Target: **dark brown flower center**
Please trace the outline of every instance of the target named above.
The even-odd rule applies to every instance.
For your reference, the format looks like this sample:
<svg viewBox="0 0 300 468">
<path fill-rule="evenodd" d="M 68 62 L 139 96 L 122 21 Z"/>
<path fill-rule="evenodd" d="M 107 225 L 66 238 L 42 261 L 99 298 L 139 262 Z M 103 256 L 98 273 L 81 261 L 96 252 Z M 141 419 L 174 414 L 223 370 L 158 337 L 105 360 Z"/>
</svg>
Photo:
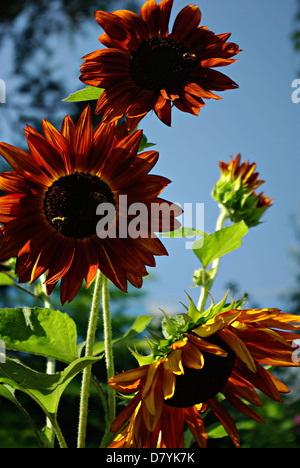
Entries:
<svg viewBox="0 0 300 468">
<path fill-rule="evenodd" d="M 232 351 L 219 336 L 215 335 L 205 340 L 218 346 L 229 353 L 227 357 L 222 357 L 209 353 L 203 352 L 204 360 L 204 366 L 201 370 L 184 367 L 184 375 L 180 375 L 176 376 L 176 381 L 175 392 L 172 398 L 164 401 L 166 405 L 180 408 L 193 406 L 197 404 L 206 402 L 220 392 L 227 382 L 232 372 L 235 362 L 235 355 Z"/>
<path fill-rule="evenodd" d="M 111 203 L 115 205 L 114 196 L 109 186 L 98 177 L 93 175 L 80 172 L 75 172 L 74 174 L 68 175 L 61 178 L 54 182 L 47 192 L 44 201 L 44 212 L 50 224 L 59 232 L 64 235 L 69 237 L 82 239 L 96 234 L 96 230 L 97 222 L 102 218 L 96 215 L 97 206 L 102 203 Z"/>
<path fill-rule="evenodd" d="M 136 85 L 143 89 L 156 91 L 158 92 L 163 89 L 170 93 L 175 93 L 181 89 L 187 81 L 191 70 L 197 61 L 197 57 L 187 51 L 181 43 L 175 41 L 171 38 L 167 37 L 154 37 L 147 39 L 143 39 L 138 49 L 131 53 L 130 73 Z"/>
</svg>

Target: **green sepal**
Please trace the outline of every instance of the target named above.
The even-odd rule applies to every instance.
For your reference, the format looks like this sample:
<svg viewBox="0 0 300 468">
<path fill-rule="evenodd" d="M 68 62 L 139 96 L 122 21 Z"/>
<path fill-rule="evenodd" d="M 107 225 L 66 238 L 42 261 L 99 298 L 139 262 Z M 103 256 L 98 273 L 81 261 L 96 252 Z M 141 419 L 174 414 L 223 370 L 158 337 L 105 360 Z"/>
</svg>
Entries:
<svg viewBox="0 0 300 468">
<path fill-rule="evenodd" d="M 134 357 L 137 361 L 140 367 L 141 366 L 148 365 L 152 363 L 154 360 L 155 359 L 153 354 L 151 354 L 146 356 L 139 354 L 136 350 L 134 351 L 133 349 L 129 348 L 130 351 Z"/>
<path fill-rule="evenodd" d="M 229 291 L 230 290 L 228 290 L 224 298 L 217 304 L 216 304 L 213 302 L 208 310 L 203 312 L 201 315 L 201 320 L 204 320 L 203 324 L 204 323 L 213 318 L 219 314 L 224 311 L 224 307 L 226 303 Z"/>
<path fill-rule="evenodd" d="M 228 217 L 232 222 L 237 223 L 243 220 L 248 227 L 253 227 L 259 225 L 261 217 L 268 207 L 267 206 L 259 207 L 258 204 L 260 196 L 253 191 L 253 189 L 242 185 L 241 176 L 240 176 L 233 180 L 231 174 L 222 174 L 221 178 L 215 185 L 212 192 L 213 198 L 221 204 L 225 209 Z"/>
<path fill-rule="evenodd" d="M 165 338 L 167 339 L 181 332 L 186 323 L 186 322 L 183 315 L 178 315 L 174 317 L 169 317 L 165 316 L 165 317 L 162 321 L 162 332 Z"/>
<path fill-rule="evenodd" d="M 189 301 L 189 308 L 187 308 L 188 315 L 192 321 L 193 323 L 197 323 L 201 315 L 200 316 L 200 312 L 194 303 L 191 297 L 186 293 L 187 296 Z"/>
<path fill-rule="evenodd" d="M 222 310 L 222 312 L 223 312 L 235 309 L 241 309 L 243 306 L 248 297 L 248 294 L 246 293 L 244 293 L 244 295 L 242 299 L 241 300 L 237 300 L 237 302 L 234 298 L 231 303 L 224 306 Z"/>
<path fill-rule="evenodd" d="M 147 330 L 148 332 L 155 341 L 155 342 L 160 343 L 160 342 L 163 338 L 155 333 L 150 329 L 147 326 Z"/>
<path fill-rule="evenodd" d="M 148 143 L 148 139 L 144 133 L 142 136 L 142 138 L 139 147 L 138 152 L 142 152 L 146 150 L 151 147 L 155 146 L 157 144 L 149 142 Z"/>
</svg>

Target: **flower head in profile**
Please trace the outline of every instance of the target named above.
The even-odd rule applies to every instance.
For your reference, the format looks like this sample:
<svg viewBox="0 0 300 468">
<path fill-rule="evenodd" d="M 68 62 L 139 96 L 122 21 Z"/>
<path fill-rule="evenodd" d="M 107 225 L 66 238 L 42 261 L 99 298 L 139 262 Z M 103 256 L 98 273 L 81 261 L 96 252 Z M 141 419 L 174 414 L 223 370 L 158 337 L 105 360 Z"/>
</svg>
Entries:
<svg viewBox="0 0 300 468">
<path fill-rule="evenodd" d="M 188 427 L 200 447 L 205 449 L 208 437 L 203 415 L 209 410 L 215 414 L 236 447 L 240 445 L 239 435 L 233 419 L 221 403 L 224 399 L 239 412 L 256 421 L 264 423 L 263 418 L 251 406 L 263 406 L 256 389 L 278 402 L 282 401 L 281 394 L 288 393 L 289 389 L 264 366 L 288 367 L 300 365 L 292 361 L 293 341 L 299 336 L 296 332 L 300 330 L 300 320 L 298 316 L 282 313 L 277 309 L 239 309 L 228 307 L 221 308 L 217 306 L 205 312 L 197 322 L 188 314 L 175 317 L 168 330 L 173 335 L 165 334 L 166 338 L 153 345 L 152 361 L 136 369 L 118 374 L 109 380 L 110 386 L 125 395 L 136 394 L 117 417 L 110 430 L 118 434 L 110 447 L 155 448 L 184 448 L 184 427 Z M 195 305 L 190 309 L 195 318 Z"/>
<path fill-rule="evenodd" d="M 238 88 L 237 84 L 213 67 L 224 67 L 236 61 L 233 57 L 240 51 L 238 45 L 228 41 L 230 34 L 215 34 L 204 26 L 200 26 L 201 12 L 197 6 L 189 5 L 182 9 L 176 17 L 171 33 L 169 33 L 169 20 L 174 0 L 162 0 L 159 4 L 154 0 L 147 0 L 141 8 L 139 15 L 127 10 L 119 10 L 111 13 L 96 11 L 95 18 L 104 31 L 99 40 L 106 48 L 85 55 L 80 78 L 85 84 L 106 89 L 98 100 L 96 112 L 103 115 L 104 121 L 111 121 L 126 116 L 129 128 L 133 129 L 144 116 L 153 109 L 160 120 L 166 124 L 171 126 L 171 109 L 174 104 L 181 111 L 196 115 L 205 104 L 204 99 L 222 99 L 213 92 Z"/>
<path fill-rule="evenodd" d="M 215 185 L 213 191 L 213 197 L 226 209 L 228 217 L 234 222 L 238 222 L 242 220 L 250 227 L 258 225 L 262 216 L 267 209 L 272 206 L 273 200 L 265 196 L 263 192 L 256 193 L 256 189 L 265 182 L 259 179 L 259 173 L 255 172 L 256 168 L 256 164 L 248 161 L 241 162 L 241 153 L 234 159 L 231 157 L 230 163 L 226 163 L 222 161 L 219 163 L 221 175 L 220 179 Z"/>
<path fill-rule="evenodd" d="M 0 189 L 7 194 L 0 198 L 0 260 L 17 257 L 16 268 L 20 282 L 33 282 L 42 275 L 46 275 L 46 284 L 48 295 L 52 292 L 57 283 L 61 282 L 61 303 L 72 300 L 78 292 L 84 279 L 89 287 L 94 280 L 98 269 L 120 289 L 126 292 L 128 281 L 136 287 L 141 287 L 143 278 L 147 273 L 146 266 L 155 266 L 155 255 L 167 255 L 166 249 L 154 233 L 175 228 L 179 225 L 175 217 L 182 213 L 178 207 L 160 198 L 160 194 L 170 181 L 163 177 L 149 174 L 159 158 L 157 151 L 138 152 L 142 136 L 141 129 L 128 135 L 125 124 L 118 126 L 116 121 L 110 124 L 100 124 L 94 131 L 91 110 L 87 105 L 76 126 L 70 117 L 66 116 L 59 131 L 47 121 L 43 121 L 44 136 L 28 125 L 25 131 L 29 153 L 5 143 L 0 143 L 0 153 L 12 167 L 12 171 L 0 174 Z M 135 206 L 145 209 L 142 217 L 135 218 Z"/>
</svg>

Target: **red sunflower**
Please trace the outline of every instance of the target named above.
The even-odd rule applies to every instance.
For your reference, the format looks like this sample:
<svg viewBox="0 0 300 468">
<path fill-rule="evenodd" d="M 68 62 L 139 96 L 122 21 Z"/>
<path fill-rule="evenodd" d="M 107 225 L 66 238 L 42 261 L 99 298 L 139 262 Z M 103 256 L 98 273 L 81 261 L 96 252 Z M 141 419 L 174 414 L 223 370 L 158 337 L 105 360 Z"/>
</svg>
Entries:
<svg viewBox="0 0 300 468">
<path fill-rule="evenodd" d="M 128 281 L 136 287 L 141 287 L 143 278 L 147 273 L 146 266 L 155 266 L 154 255 L 167 255 L 166 250 L 154 232 L 173 229 L 180 225 L 175 218 L 182 212 L 179 208 L 158 197 L 170 181 L 164 177 L 148 174 L 158 160 L 158 153 L 152 150 L 137 155 L 142 136 L 141 129 L 128 135 L 125 125 L 117 126 L 117 122 L 101 124 L 93 131 L 91 110 L 87 105 L 76 126 L 69 116 L 65 116 L 60 133 L 49 121 L 43 120 L 44 137 L 28 125 L 25 131 L 29 149 L 29 153 L 5 143 L 0 143 L 0 152 L 14 170 L 0 174 L 0 189 L 7 194 L 0 198 L 0 220 L 2 224 L 0 232 L 0 260 L 17 257 L 16 269 L 20 282 L 32 282 L 45 273 L 47 290 L 49 295 L 61 280 L 61 303 L 72 300 L 78 292 L 85 278 L 88 288 L 95 278 L 98 269 L 120 289 L 126 291 Z M 125 211 L 123 206 L 125 202 L 130 206 L 144 207 L 146 213 L 138 226 L 134 212 Z M 137 228 L 132 236 L 128 235 L 131 222 Z M 111 208 L 113 216 L 108 216 L 103 208 Z M 155 215 L 149 216 L 153 207 Z"/>
<path fill-rule="evenodd" d="M 256 388 L 275 401 L 282 402 L 281 394 L 290 392 L 285 384 L 272 374 L 265 366 L 285 367 L 300 366 L 299 362 L 293 361 L 293 341 L 299 337 L 300 323 L 299 316 L 282 313 L 277 309 L 258 309 L 242 310 L 232 309 L 220 313 L 210 318 L 202 316 L 199 325 L 192 324 L 192 320 L 178 322 L 176 334 L 160 341 L 151 363 L 116 375 L 109 380 L 110 386 L 124 395 L 136 394 L 117 417 L 110 430 L 118 435 L 109 447 L 118 448 L 183 448 L 185 426 L 189 428 L 200 448 L 206 448 L 208 438 L 203 415 L 207 410 L 211 410 L 219 420 L 235 446 L 239 448 L 240 442 L 239 435 L 233 419 L 221 403 L 225 399 L 239 412 L 260 423 L 264 423 L 263 418 L 251 406 L 263 406 Z"/>
<path fill-rule="evenodd" d="M 146 114 L 153 109 L 161 121 L 171 126 L 171 108 L 173 104 L 181 111 L 197 115 L 205 104 L 203 99 L 222 99 L 212 91 L 222 91 L 236 88 L 239 86 L 225 75 L 212 68 L 229 65 L 237 60 L 231 58 L 240 52 L 238 45 L 228 41 L 230 34 L 215 34 L 204 26 L 200 26 L 201 12 L 196 5 L 188 5 L 177 14 L 171 34 L 168 28 L 173 0 L 163 0 L 158 4 L 153 0 L 147 0 L 141 8 L 139 15 L 127 10 L 119 10 L 111 13 L 96 11 L 95 18 L 104 31 L 98 40 L 108 48 L 98 50 L 83 57 L 85 61 L 82 66 L 80 80 L 87 84 L 105 89 L 98 101 L 96 112 L 103 114 L 104 121 L 112 121 L 126 115 L 129 129 L 133 129 Z"/>
</svg>

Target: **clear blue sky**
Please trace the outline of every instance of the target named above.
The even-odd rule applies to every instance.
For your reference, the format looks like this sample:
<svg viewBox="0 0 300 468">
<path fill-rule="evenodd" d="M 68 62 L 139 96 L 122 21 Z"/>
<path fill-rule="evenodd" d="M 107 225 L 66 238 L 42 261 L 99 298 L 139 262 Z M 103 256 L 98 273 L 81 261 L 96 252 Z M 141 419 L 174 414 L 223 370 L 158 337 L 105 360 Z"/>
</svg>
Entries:
<svg viewBox="0 0 300 468">
<path fill-rule="evenodd" d="M 290 289 L 295 284 L 289 250 L 295 241 L 294 229 L 291 217 L 297 214 L 300 203 L 299 172 L 299 122 L 300 104 L 294 104 L 291 99 L 293 79 L 298 78 L 299 58 L 293 50 L 291 38 L 296 10 L 296 0 L 255 0 L 248 2 L 237 0 L 198 0 L 194 2 L 202 11 L 202 24 L 217 33 L 232 32 L 232 41 L 238 43 L 242 49 L 238 62 L 222 70 L 240 85 L 240 89 L 221 93 L 223 101 L 208 101 L 197 118 L 174 110 L 172 128 L 165 127 L 154 115 L 148 115 L 142 122 L 141 126 L 150 141 L 157 143 L 160 159 L 153 172 L 170 178 L 173 182 L 164 192 L 164 198 L 181 203 L 205 203 L 205 232 L 213 232 L 218 213 L 218 209 L 210 194 L 214 183 L 219 177 L 218 160 L 228 160 L 230 154 L 235 156 L 241 151 L 243 158 L 257 163 L 257 168 L 265 182 L 262 188 L 267 196 L 275 199 L 274 205 L 267 213 L 261 226 L 251 229 L 240 249 L 223 258 L 219 275 L 212 292 L 216 300 L 220 299 L 228 282 L 238 283 L 241 290 L 249 292 L 253 301 L 264 307 L 281 306 L 278 295 Z M 148 293 L 146 304 L 151 311 L 163 308 L 167 311 L 181 310 L 180 301 L 186 302 L 185 290 L 197 300 L 200 289 L 191 289 L 193 272 L 200 266 L 196 257 L 191 250 L 185 250 L 184 240 L 166 240 L 165 244 L 169 252 L 169 257 L 158 258 L 154 281 L 145 281 L 145 289 Z M 53 37 L 53 42 L 59 45 L 58 66 L 68 68 L 66 75 L 70 77 L 70 93 L 84 87 L 78 80 L 81 57 L 101 46 L 97 39 L 101 32 L 91 13 L 91 23 L 74 43 Z M 175 0 L 171 24 L 179 10 L 189 3 L 184 0 Z M 0 139 L 13 143 L 13 135 L 9 138 L 0 129 Z"/>
<path fill-rule="evenodd" d="M 294 53 L 291 40 L 296 8 L 296 1 L 269 0 L 246 2 L 238 0 L 204 0 L 195 2 L 202 10 L 202 23 L 217 33 L 232 32 L 232 40 L 238 43 L 243 50 L 237 63 L 222 70 L 239 84 L 239 89 L 222 93 L 223 101 L 209 101 L 201 111 L 198 118 L 174 112 L 172 129 L 165 129 L 152 116 L 144 122 L 145 131 L 151 140 L 157 141 L 161 156 L 159 166 L 155 168 L 169 177 L 174 182 L 166 192 L 170 198 L 184 202 L 203 202 L 205 206 L 205 231 L 213 232 L 218 210 L 210 195 L 213 184 L 219 177 L 218 160 L 228 160 L 230 154 L 235 155 L 241 152 L 244 159 L 257 162 L 257 168 L 266 183 L 261 187 L 267 195 L 275 199 L 274 206 L 265 214 L 263 225 L 251 229 L 240 249 L 222 259 L 220 272 L 213 291 L 218 300 L 224 292 L 224 285 L 230 281 L 238 283 L 241 290 L 249 292 L 253 301 L 264 307 L 279 306 L 283 303 L 277 296 L 289 290 L 294 281 L 289 249 L 295 241 L 294 230 L 291 217 L 296 214 L 300 204 L 299 170 L 300 166 L 299 124 L 300 104 L 294 104 L 291 99 L 291 83 L 296 78 L 299 67 L 299 56 Z M 197 299 L 199 290 L 190 290 L 192 270 L 198 267 L 198 262 L 192 251 L 185 251 L 183 241 L 169 240 L 166 244 L 170 254 L 169 259 L 159 259 L 156 274 L 162 280 L 149 288 L 155 304 L 160 302 L 175 304 L 184 300 L 184 289 Z M 176 11 L 186 3 L 175 0 Z"/>
</svg>

